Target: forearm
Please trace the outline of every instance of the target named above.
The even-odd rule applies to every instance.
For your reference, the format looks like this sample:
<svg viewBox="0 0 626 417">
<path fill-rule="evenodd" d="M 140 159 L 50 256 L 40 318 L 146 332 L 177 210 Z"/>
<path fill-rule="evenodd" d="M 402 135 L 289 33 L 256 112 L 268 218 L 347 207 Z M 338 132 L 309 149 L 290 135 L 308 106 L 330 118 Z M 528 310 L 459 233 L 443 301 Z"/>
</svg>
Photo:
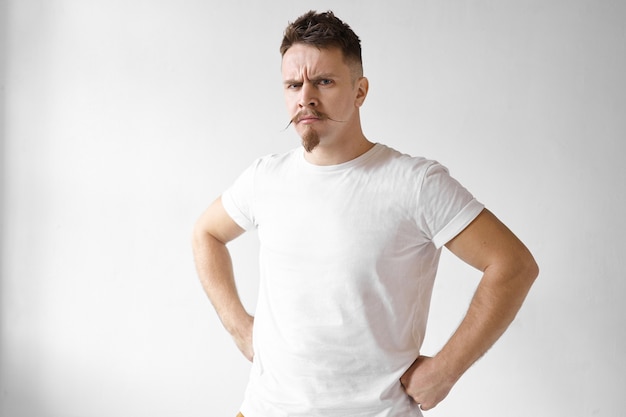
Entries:
<svg viewBox="0 0 626 417">
<path fill-rule="evenodd" d="M 475 293 L 465 317 L 453 335 L 435 358 L 445 368 L 449 378 L 455 381 L 498 340 L 514 319 L 522 304 L 537 274 L 537 269 L 531 257 L 527 263 L 518 266 L 514 271 L 505 268 L 491 267 L 487 268 Z"/>
<path fill-rule="evenodd" d="M 230 254 L 225 244 L 205 232 L 195 232 L 193 243 L 194 256 L 198 275 L 204 290 L 211 302 L 226 329 L 231 333 L 236 332 L 237 325 L 247 314 L 237 291 Z"/>
<path fill-rule="evenodd" d="M 209 298 L 226 330 L 230 333 L 239 349 L 248 360 L 252 360 L 254 354 L 252 346 L 252 337 L 253 317 L 247 313 L 242 303 L 236 288 L 230 254 L 225 244 L 206 232 L 195 232 L 193 242 L 193 248 L 197 271 L 204 290 Z"/>
<path fill-rule="evenodd" d="M 527 266 L 512 270 L 492 268 L 486 268 L 483 277 L 473 298 L 465 318 L 456 331 L 439 353 L 432 358 L 420 356 L 401 378 L 401 382 L 408 394 L 426 410 L 434 407 L 445 398 L 453 386 L 467 369 L 490 348 L 512 322 L 537 274 L 536 266 L 530 256 Z"/>
</svg>

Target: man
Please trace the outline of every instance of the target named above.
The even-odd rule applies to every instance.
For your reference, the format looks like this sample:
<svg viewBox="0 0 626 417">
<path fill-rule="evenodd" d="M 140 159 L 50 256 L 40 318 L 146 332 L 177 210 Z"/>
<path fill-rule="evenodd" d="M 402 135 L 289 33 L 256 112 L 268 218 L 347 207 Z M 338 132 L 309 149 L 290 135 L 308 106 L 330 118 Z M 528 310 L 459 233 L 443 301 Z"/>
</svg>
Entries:
<svg viewBox="0 0 626 417">
<path fill-rule="evenodd" d="M 494 216 L 436 162 L 404 155 L 386 146 L 370 142 L 362 133 L 359 112 L 368 93 L 368 80 L 363 76 L 360 41 L 351 29 L 331 13 L 306 13 L 287 27 L 281 47 L 285 99 L 289 116 L 304 146 L 282 155 L 271 155 L 257 160 L 199 219 L 194 232 L 194 251 L 199 277 L 222 322 L 245 357 L 254 362 L 241 412 L 246 417 L 340 416 L 387 417 L 417 416 L 441 402 L 461 375 L 501 336 L 516 314 L 537 275 L 538 269 L 527 248 Z M 443 245 L 462 260 L 484 272 L 464 321 L 442 349 L 433 358 L 419 355 L 439 256 Z M 255 318 L 246 312 L 237 293 L 227 243 L 252 227 L 258 230 L 260 242 L 260 288 Z"/>
</svg>

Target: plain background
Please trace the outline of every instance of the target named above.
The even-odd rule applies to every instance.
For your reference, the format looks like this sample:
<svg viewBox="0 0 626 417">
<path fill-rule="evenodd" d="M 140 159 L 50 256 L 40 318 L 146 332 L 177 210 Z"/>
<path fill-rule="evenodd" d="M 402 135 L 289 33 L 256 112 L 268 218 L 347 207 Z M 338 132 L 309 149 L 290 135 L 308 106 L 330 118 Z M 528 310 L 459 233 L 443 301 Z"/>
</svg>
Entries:
<svg viewBox="0 0 626 417">
<path fill-rule="evenodd" d="M 199 214 L 256 157 L 297 147 L 300 141 L 287 124 L 282 98 L 278 47 L 285 24 L 310 9 L 334 9 L 362 38 L 365 70 L 372 87 L 362 112 L 366 136 L 408 153 L 439 160 L 527 244 L 540 264 L 541 274 L 520 314 L 505 336 L 462 379 L 445 402 L 426 416 L 622 416 L 626 407 L 625 215 L 626 63 L 626 3 L 618 0 L 442 1 L 309 1 L 275 0 L 271 2 L 187 0 L 0 0 L 2 70 L 1 110 L 2 223 L 0 415 L 10 417 L 234 416 L 239 408 L 249 367 L 221 326 L 196 277 L 190 249 L 191 228 Z M 435 354 L 461 319 L 480 275 L 444 253 L 435 292 L 424 354 Z M 230 245 L 242 298 L 253 312 L 257 278 L 256 237 L 252 232 Z"/>
</svg>

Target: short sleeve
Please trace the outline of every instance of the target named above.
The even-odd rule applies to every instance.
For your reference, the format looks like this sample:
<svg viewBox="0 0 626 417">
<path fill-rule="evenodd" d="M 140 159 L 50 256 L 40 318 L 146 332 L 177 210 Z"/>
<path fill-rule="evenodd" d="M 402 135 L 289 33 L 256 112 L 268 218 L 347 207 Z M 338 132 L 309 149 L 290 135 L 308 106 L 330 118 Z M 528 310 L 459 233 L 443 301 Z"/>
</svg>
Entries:
<svg viewBox="0 0 626 417">
<path fill-rule="evenodd" d="M 420 190 L 419 205 L 420 221 L 424 230 L 437 248 L 440 248 L 456 236 L 476 218 L 484 208 L 483 204 L 476 200 L 473 195 L 451 176 L 446 168 L 440 164 L 435 162 L 427 170 Z"/>
<path fill-rule="evenodd" d="M 257 160 L 243 172 L 229 188 L 225 190 L 221 197 L 224 208 L 227 213 L 239 226 L 248 231 L 256 227 L 253 209 L 254 205 L 254 194 L 255 174 L 259 161 Z"/>
</svg>

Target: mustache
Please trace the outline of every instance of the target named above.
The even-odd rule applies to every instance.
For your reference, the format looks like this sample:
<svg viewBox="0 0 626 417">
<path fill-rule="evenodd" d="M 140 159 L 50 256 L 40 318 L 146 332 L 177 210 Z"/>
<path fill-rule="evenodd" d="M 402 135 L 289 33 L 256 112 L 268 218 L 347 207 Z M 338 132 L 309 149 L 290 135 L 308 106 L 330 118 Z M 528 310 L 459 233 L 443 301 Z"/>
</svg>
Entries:
<svg viewBox="0 0 626 417">
<path fill-rule="evenodd" d="M 302 110 L 295 115 L 290 119 L 288 123 L 283 130 L 284 131 L 288 129 L 293 123 L 297 123 L 303 118 L 312 116 L 317 118 L 321 120 L 329 120 L 340 123 L 345 123 L 345 121 L 337 120 L 332 118 L 326 114 L 313 109 L 309 109 L 305 110 Z"/>
</svg>

